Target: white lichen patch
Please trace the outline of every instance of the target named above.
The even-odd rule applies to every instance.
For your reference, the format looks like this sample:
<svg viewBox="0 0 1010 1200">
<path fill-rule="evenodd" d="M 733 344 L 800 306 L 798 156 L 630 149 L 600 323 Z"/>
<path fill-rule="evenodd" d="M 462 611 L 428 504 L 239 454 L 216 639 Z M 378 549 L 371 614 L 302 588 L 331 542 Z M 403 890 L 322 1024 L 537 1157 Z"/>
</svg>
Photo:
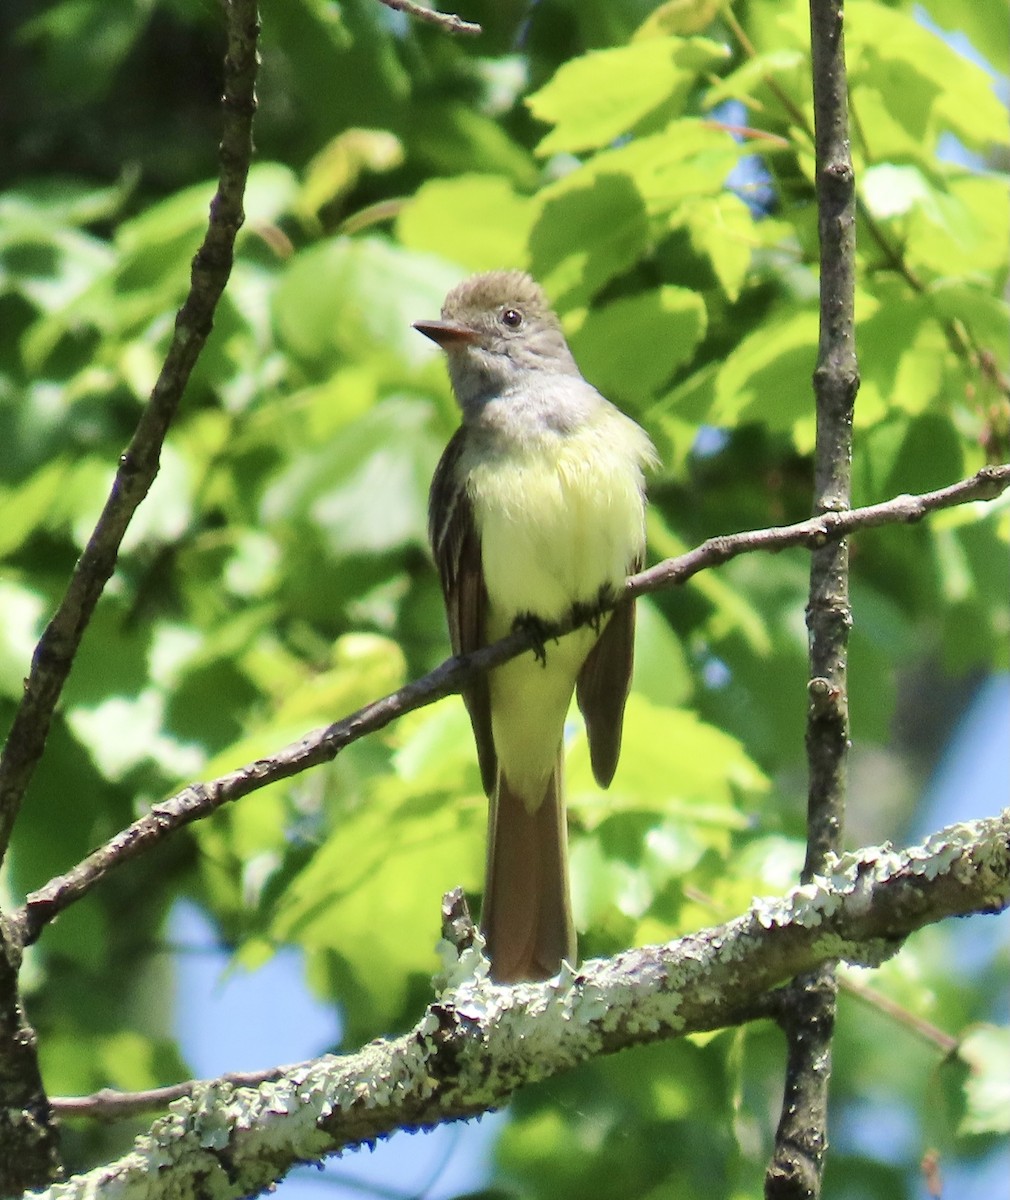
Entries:
<svg viewBox="0 0 1010 1200">
<path fill-rule="evenodd" d="M 490 963 L 486 955 L 486 944 L 482 934 L 478 930 L 474 930 L 472 944 L 457 956 L 457 948 L 445 938 L 440 939 L 436 946 L 442 965 L 440 970 L 432 980 L 436 995 L 441 995 L 463 986 L 469 979 L 485 979 L 489 977 Z"/>
</svg>

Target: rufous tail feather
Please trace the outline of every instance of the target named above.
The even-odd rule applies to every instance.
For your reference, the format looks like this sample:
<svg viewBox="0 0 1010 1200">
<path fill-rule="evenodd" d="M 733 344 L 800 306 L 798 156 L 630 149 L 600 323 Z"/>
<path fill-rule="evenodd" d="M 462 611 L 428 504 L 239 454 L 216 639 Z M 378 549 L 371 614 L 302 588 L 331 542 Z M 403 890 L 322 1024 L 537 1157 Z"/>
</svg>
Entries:
<svg viewBox="0 0 1010 1200">
<path fill-rule="evenodd" d="M 520 795 L 513 792 L 500 768 L 490 806 L 486 879 L 481 921 L 494 981 L 504 983 L 546 979 L 558 973 L 563 959 L 574 965 L 576 960 L 576 942 L 569 889 L 566 816 L 563 792 L 562 758 L 560 754 L 541 801 L 531 812 Z"/>
</svg>

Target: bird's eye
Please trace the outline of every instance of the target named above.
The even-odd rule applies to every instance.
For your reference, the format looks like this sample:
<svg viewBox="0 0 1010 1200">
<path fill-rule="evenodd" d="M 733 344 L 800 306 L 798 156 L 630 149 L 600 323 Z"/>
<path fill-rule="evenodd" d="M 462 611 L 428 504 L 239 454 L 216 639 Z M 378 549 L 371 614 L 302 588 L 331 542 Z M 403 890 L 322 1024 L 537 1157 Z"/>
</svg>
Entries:
<svg viewBox="0 0 1010 1200">
<path fill-rule="evenodd" d="M 501 322 L 511 329 L 518 329 L 522 324 L 523 320 L 523 316 L 521 312 L 514 308 L 509 307 L 502 310 L 501 317 Z"/>
</svg>

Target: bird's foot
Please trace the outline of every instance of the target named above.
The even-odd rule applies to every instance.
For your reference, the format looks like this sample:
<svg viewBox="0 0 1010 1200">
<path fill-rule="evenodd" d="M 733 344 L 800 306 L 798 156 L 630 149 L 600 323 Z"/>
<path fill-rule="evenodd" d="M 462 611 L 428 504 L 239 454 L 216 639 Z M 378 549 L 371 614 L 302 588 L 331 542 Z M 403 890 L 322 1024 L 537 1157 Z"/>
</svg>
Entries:
<svg viewBox="0 0 1010 1200">
<path fill-rule="evenodd" d="M 522 631 L 532 640 L 532 649 L 535 657 L 542 665 L 546 666 L 546 641 L 552 638 L 557 640 L 553 633 L 550 625 L 532 613 L 525 613 L 517 616 L 514 620 L 512 625 L 513 631 Z"/>
<path fill-rule="evenodd" d="M 605 583 L 599 589 L 595 601 L 588 603 L 575 603 L 572 608 L 572 619 L 581 624 L 588 624 L 595 634 L 599 634 L 602 626 L 617 598 L 615 591 L 609 584 Z"/>
</svg>

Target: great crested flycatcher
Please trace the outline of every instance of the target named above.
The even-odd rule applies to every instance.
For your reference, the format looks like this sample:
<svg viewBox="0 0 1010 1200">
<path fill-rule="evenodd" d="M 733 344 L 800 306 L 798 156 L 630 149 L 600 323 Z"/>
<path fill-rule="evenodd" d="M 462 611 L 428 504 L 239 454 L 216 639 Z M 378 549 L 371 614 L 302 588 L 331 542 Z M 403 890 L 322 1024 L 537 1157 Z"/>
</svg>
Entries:
<svg viewBox="0 0 1010 1200">
<path fill-rule="evenodd" d="M 472 277 L 448 293 L 439 321 L 419 321 L 413 326 L 443 348 L 463 422 L 441 457 L 430 491 L 429 534 L 443 589 L 453 650 L 463 654 L 507 635 L 519 621 L 558 622 L 573 611 L 619 595 L 626 576 L 640 567 L 645 548 L 643 468 L 656 463 L 655 449 L 642 429 L 608 402 L 582 377 L 545 295 L 528 274 L 498 270 Z M 626 598 L 596 626 L 583 626 L 546 648 L 545 658 L 529 651 L 468 684 L 463 695 L 474 731 L 483 784 L 490 800 L 486 877 L 481 923 L 495 981 L 543 980 L 577 957 L 569 891 L 566 820 L 563 791 L 563 727 L 574 690 L 586 721 L 593 772 L 600 786 L 608 786 L 616 769 L 633 660 L 634 604 Z"/>
</svg>

